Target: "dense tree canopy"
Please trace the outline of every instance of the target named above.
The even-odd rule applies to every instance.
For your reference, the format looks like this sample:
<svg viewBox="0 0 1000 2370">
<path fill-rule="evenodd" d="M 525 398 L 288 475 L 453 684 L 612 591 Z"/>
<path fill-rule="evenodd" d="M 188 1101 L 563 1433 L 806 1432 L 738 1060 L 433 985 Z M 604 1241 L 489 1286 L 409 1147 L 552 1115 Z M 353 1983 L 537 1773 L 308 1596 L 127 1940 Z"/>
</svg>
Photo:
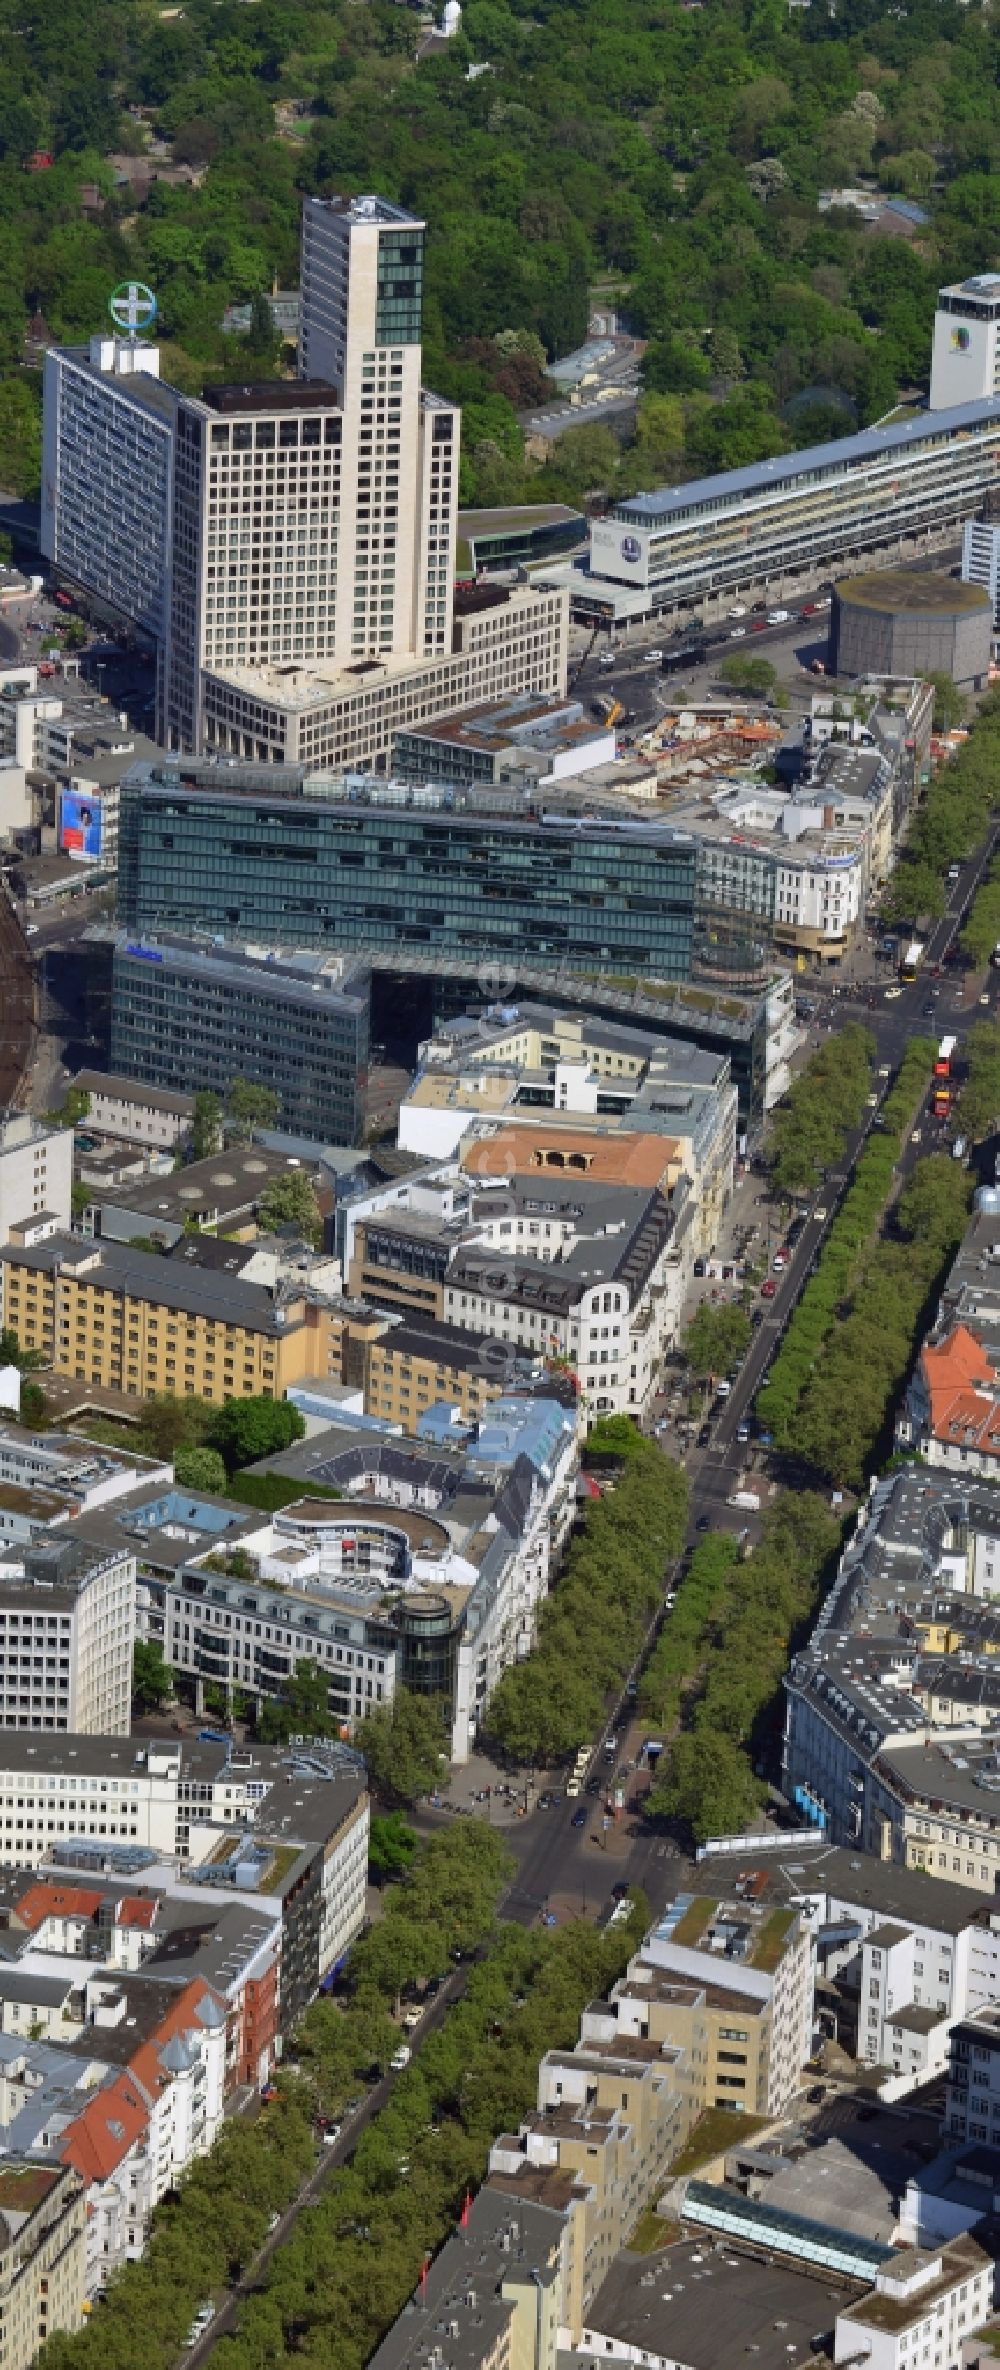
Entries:
<svg viewBox="0 0 1000 2370">
<path fill-rule="evenodd" d="M 995 263 L 1000 237 L 1000 104 L 994 19 L 949 0 L 917 0 L 903 12 L 859 0 L 794 12 L 764 0 L 704 0 L 698 10 L 654 0 L 467 0 L 461 29 L 445 50 L 418 60 L 419 16 L 388 1 L 264 0 L 251 14 L 236 0 L 191 0 L 176 14 L 129 0 L 96 0 L 83 12 L 46 0 L 29 12 L 0 0 L 5 66 L 0 118 L 0 481 L 20 491 L 38 481 L 38 438 L 26 327 L 38 315 L 57 338 L 85 338 L 103 323 L 109 290 L 128 272 L 150 279 L 158 293 L 165 368 L 187 387 L 233 371 L 236 343 L 220 329 L 227 304 L 250 301 L 252 326 L 239 365 L 273 370 L 277 346 L 262 297 L 273 281 L 294 285 L 301 192 L 378 187 L 418 209 L 429 224 L 426 300 L 428 378 L 465 405 L 463 487 L 496 500 L 526 484 L 518 411 L 539 400 L 545 361 L 581 340 L 594 285 L 629 290 L 632 316 L 646 339 L 650 407 L 624 456 L 607 430 L 588 458 L 571 446 L 526 480 L 540 494 L 619 479 L 624 488 L 672 465 L 690 473 L 734 464 L 881 416 L 901 388 L 926 379 L 934 295 L 940 281 Z M 818 193 L 861 175 L 924 206 L 929 220 L 914 238 L 877 236 L 850 210 L 818 211 Z M 175 178 L 134 182 L 151 135 L 167 143 Z"/>
<path fill-rule="evenodd" d="M 883 1129 L 869 1139 L 825 1243 L 816 1272 L 809 1279 L 757 1401 L 758 1413 L 780 1443 L 838 1484 L 860 1490 L 880 1450 L 884 1452 L 889 1416 L 909 1365 L 931 1293 L 960 1240 L 966 1221 L 970 1189 L 967 1173 L 944 1154 L 921 1159 L 889 1215 L 899 1156 L 930 1075 L 934 1047 L 915 1039 L 882 1110 Z M 984 1061 L 992 1060 L 996 1078 L 995 1053 L 984 1045 Z"/>
<path fill-rule="evenodd" d="M 666 1573 L 682 1546 L 688 1507 L 687 1477 L 654 1444 L 635 1435 L 625 1469 L 614 1490 L 589 1507 L 584 1528 L 571 1541 L 560 1577 L 541 1611 L 537 1650 L 504 1673 L 488 1705 L 486 1724 L 491 1735 L 516 1762 L 546 1766 L 595 1736 L 609 1694 L 623 1684 L 662 1590 Z M 594 1427 L 599 1441 L 605 1428 Z"/>
</svg>

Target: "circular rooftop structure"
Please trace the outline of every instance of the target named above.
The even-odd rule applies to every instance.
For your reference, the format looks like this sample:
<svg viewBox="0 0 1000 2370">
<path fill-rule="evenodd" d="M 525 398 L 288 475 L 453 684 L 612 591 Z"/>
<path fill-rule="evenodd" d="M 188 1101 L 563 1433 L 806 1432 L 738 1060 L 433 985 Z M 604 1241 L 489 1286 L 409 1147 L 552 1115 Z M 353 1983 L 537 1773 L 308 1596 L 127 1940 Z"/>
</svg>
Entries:
<svg viewBox="0 0 1000 2370">
<path fill-rule="evenodd" d="M 988 592 L 981 586 L 964 582 L 941 571 L 902 567 L 843 579 L 834 586 L 831 621 L 831 668 L 839 676 L 860 676 L 871 672 L 909 676 L 944 673 L 966 689 L 979 688 L 988 677 L 993 629 L 993 606 Z"/>
</svg>

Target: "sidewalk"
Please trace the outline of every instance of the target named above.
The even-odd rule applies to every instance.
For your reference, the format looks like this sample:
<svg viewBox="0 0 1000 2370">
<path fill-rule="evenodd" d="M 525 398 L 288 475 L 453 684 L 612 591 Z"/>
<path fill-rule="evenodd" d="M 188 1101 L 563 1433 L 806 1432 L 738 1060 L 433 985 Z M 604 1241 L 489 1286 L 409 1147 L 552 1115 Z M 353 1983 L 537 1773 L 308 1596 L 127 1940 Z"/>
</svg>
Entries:
<svg viewBox="0 0 1000 2370">
<path fill-rule="evenodd" d="M 550 1773 L 540 1769 L 529 1773 L 509 1773 L 482 1751 L 477 1751 L 462 1767 L 453 1767 L 437 1801 L 425 1799 L 422 1808 L 469 1811 L 498 1827 L 512 1826 L 526 1815 L 526 1803 L 529 1810 L 535 1807 L 540 1792 L 550 1785 L 565 1785 L 566 1771 Z"/>
</svg>

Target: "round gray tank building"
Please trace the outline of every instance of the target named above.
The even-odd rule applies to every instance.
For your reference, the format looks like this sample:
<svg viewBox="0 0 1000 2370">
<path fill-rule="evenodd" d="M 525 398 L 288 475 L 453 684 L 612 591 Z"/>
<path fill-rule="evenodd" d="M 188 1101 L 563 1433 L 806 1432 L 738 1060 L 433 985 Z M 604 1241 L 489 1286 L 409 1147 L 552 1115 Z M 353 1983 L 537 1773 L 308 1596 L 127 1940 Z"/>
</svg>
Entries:
<svg viewBox="0 0 1000 2370">
<path fill-rule="evenodd" d="M 966 689 L 979 688 L 988 680 L 994 614 L 989 594 L 983 587 L 962 582 L 942 572 L 902 568 L 848 578 L 835 585 L 832 598 L 830 672 L 844 678 L 874 673 L 915 678 L 941 672 Z"/>
</svg>

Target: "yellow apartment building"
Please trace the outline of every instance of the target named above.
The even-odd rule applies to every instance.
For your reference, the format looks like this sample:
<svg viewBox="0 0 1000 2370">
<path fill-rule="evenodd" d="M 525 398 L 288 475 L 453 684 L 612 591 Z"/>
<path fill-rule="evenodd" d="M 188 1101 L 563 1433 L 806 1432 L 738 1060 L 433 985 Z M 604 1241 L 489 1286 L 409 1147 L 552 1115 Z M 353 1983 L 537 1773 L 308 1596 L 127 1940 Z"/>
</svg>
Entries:
<svg viewBox="0 0 1000 2370">
<path fill-rule="evenodd" d="M 2 1322 L 16 1332 L 22 1348 L 39 1352 L 56 1373 L 143 1398 L 159 1393 L 200 1397 L 218 1404 L 235 1395 L 281 1397 L 292 1383 L 340 1372 L 341 1329 L 325 1304 L 214 1271 L 191 1267 L 121 1245 L 59 1234 L 30 1248 L 11 1244 L 1 1252 Z"/>
</svg>

